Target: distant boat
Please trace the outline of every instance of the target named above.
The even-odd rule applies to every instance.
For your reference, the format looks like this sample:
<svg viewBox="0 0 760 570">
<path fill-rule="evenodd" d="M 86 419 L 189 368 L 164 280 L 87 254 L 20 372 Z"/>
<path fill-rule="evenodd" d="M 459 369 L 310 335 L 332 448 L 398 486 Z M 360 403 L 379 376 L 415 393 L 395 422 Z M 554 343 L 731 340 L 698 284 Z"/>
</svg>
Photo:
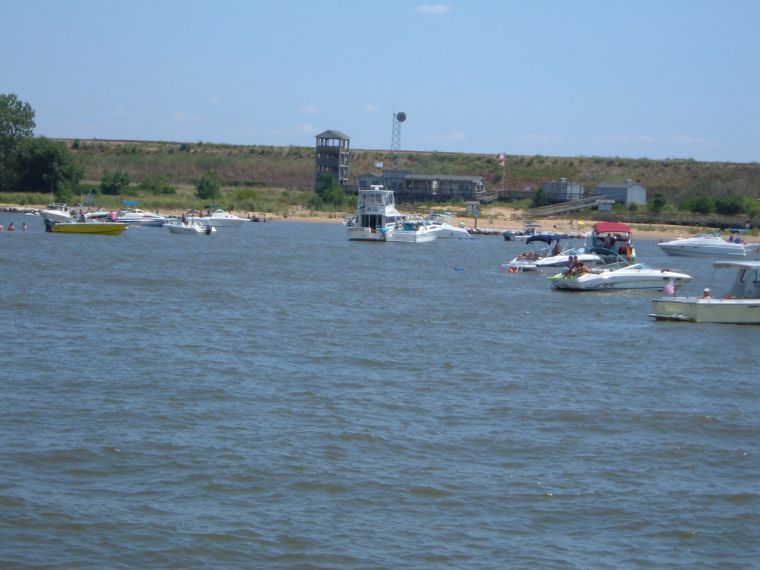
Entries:
<svg viewBox="0 0 760 570">
<path fill-rule="evenodd" d="M 138 226 L 150 226 L 159 227 L 164 225 L 168 220 L 167 218 L 158 214 L 150 212 L 147 212 L 137 208 L 130 208 L 126 210 L 119 211 L 117 216 L 116 221 L 120 223 L 125 223 Z"/>
<path fill-rule="evenodd" d="M 129 225 L 125 223 L 111 222 L 54 222 L 50 220 L 45 220 L 45 228 L 47 232 L 58 233 L 112 235 L 117 235 L 123 232 Z"/>
<path fill-rule="evenodd" d="M 680 238 L 664 242 L 658 243 L 658 246 L 666 253 L 670 255 L 679 256 L 701 257 L 708 256 L 720 256 L 741 257 L 746 256 L 746 250 L 744 245 L 739 242 L 729 242 L 717 235 L 713 234 L 705 234 L 687 238 Z"/>
<path fill-rule="evenodd" d="M 347 236 L 349 240 L 358 241 L 386 241 L 388 236 L 394 231 L 396 222 L 401 220 L 402 216 L 395 208 L 394 192 L 381 185 L 373 185 L 368 189 L 360 189 L 358 193 L 357 206 L 355 221 L 351 224 L 346 224 Z"/>
<path fill-rule="evenodd" d="M 40 216 L 45 220 L 49 220 L 53 222 L 70 222 L 74 220 L 67 205 L 62 203 L 50 203 L 40 212 Z"/>
<path fill-rule="evenodd" d="M 192 220 L 199 222 L 204 225 L 209 225 L 213 227 L 236 227 L 242 224 L 251 221 L 246 218 L 241 218 L 229 213 L 222 209 L 216 208 L 209 216 L 193 217 Z"/>
<path fill-rule="evenodd" d="M 216 228 L 210 225 L 204 225 L 197 221 L 185 223 L 181 221 L 165 223 L 164 227 L 168 229 L 171 233 L 180 234 L 193 234 L 197 235 L 201 234 L 210 235 L 217 232 Z"/>
<path fill-rule="evenodd" d="M 437 239 L 437 228 L 433 228 L 425 224 L 424 220 L 409 220 L 402 222 L 397 222 L 396 227 L 386 235 L 386 241 L 391 242 L 414 243 L 423 243 L 433 241 Z"/>
</svg>

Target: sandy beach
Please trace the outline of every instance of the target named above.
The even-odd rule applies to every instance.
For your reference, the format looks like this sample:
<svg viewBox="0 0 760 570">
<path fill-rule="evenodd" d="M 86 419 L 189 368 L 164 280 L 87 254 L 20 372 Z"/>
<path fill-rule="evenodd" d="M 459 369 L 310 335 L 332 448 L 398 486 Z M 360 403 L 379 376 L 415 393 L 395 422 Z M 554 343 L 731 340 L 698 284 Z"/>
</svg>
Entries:
<svg viewBox="0 0 760 570">
<path fill-rule="evenodd" d="M 523 221 L 515 217 L 523 212 L 518 209 L 494 206 L 484 208 L 476 226 L 474 218 L 460 215 L 454 217 L 453 225 L 463 226 L 473 233 L 480 231 L 485 235 L 500 236 L 503 231 L 515 231 L 524 229 Z M 268 221 L 340 224 L 349 213 L 316 212 L 294 207 L 287 215 L 257 212 L 230 212 L 241 217 L 251 218 L 255 217 Z M 659 240 L 693 236 L 700 233 L 715 231 L 714 228 L 655 224 L 635 224 L 631 224 L 635 237 Z M 588 232 L 596 221 L 585 220 L 581 217 L 568 217 L 541 218 L 530 220 L 540 225 L 543 230 L 566 232 Z M 0 204 L 0 211 L 5 212 L 24 211 L 44 209 L 45 205 L 30 205 Z M 184 210 L 161 210 L 161 214 L 180 216 L 187 212 Z M 743 236 L 747 243 L 758 243 L 760 239 L 754 236 Z"/>
</svg>

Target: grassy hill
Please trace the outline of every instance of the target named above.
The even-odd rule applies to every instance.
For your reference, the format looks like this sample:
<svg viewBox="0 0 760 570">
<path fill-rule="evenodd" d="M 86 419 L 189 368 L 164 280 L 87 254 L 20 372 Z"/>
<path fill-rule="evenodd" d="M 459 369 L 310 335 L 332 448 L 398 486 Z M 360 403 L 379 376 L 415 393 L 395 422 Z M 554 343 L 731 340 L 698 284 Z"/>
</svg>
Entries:
<svg viewBox="0 0 760 570">
<path fill-rule="evenodd" d="M 85 180 L 98 182 L 105 171 L 126 171 L 133 181 L 139 181 L 152 174 L 161 174 L 170 184 L 191 185 L 209 170 L 217 172 L 226 187 L 269 188 L 290 191 L 311 191 L 314 178 L 314 149 L 306 147 L 283 147 L 161 142 L 88 140 L 84 141 L 66 141 L 85 171 Z M 563 177 L 591 188 L 602 182 L 620 182 L 631 179 L 647 188 L 650 196 L 660 191 L 673 203 L 688 195 L 706 194 L 714 197 L 726 194 L 760 196 L 760 163 L 734 163 L 700 162 L 688 159 L 629 159 L 610 157 L 559 157 L 510 155 L 507 159 L 506 182 L 507 189 L 520 190 L 528 187 L 537 188 L 544 182 Z M 417 174 L 479 175 L 485 178 L 488 191 L 501 188 L 502 170 L 495 155 L 430 152 L 400 152 L 400 166 Z M 395 162 L 389 151 L 353 149 L 350 164 L 351 180 L 360 174 L 377 170 L 373 163 L 382 161 L 387 167 Z"/>
</svg>

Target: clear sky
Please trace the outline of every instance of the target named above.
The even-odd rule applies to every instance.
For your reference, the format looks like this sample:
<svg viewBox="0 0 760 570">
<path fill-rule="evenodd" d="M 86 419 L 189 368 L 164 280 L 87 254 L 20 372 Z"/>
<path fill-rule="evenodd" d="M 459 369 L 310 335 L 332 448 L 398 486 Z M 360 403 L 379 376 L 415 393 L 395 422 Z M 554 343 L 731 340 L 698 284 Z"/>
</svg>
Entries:
<svg viewBox="0 0 760 570">
<path fill-rule="evenodd" d="M 760 159 L 760 0 L 450 0 L 443 3 L 397 0 L 0 0 L 0 93 L 13 93 L 36 109 L 37 134 L 51 137 L 156 140 L 242 144 L 314 146 L 316 133 L 333 128 L 350 136 L 352 149 L 388 149 L 391 144 L 393 111 L 404 111 L 408 117 L 401 130 L 401 150 L 560 156 L 614 156 L 752 162 Z"/>
</svg>

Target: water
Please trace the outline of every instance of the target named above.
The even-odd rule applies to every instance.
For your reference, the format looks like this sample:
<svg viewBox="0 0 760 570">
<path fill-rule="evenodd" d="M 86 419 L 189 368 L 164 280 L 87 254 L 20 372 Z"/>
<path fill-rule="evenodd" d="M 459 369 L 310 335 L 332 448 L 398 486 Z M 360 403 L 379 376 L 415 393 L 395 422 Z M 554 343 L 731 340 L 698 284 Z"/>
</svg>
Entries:
<svg viewBox="0 0 760 570">
<path fill-rule="evenodd" d="M 655 322 L 650 319 L 652 292 L 559 293 L 537 274 L 509 274 L 499 267 L 525 246 L 493 237 L 417 245 L 349 243 L 341 226 L 293 223 L 250 224 L 210 236 L 178 236 L 157 228 L 133 228 L 116 237 L 44 234 L 38 218 L 2 215 L 1 222 L 31 220 L 32 232 L 0 233 L 1 414 L 0 427 L 0 567 L 111 568 L 629 568 L 758 567 L 760 518 L 760 424 L 756 354 L 760 327 Z M 640 260 L 694 274 L 693 292 L 714 282 L 710 261 L 664 257 L 653 241 L 637 240 Z"/>
</svg>

